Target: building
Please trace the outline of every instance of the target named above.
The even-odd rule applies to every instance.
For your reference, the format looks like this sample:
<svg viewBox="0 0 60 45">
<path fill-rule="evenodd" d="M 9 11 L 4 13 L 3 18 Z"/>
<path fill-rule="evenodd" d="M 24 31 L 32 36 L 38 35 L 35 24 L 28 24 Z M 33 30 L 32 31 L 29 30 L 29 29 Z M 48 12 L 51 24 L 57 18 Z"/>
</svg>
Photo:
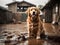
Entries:
<svg viewBox="0 0 60 45">
<path fill-rule="evenodd" d="M 23 0 L 23 1 L 20 2 L 16 1 L 15 1 L 11 3 L 7 4 L 9 12 L 10 11 L 12 11 L 12 13 L 15 13 L 15 18 L 13 18 L 17 21 L 24 21 L 22 22 L 26 21 L 27 16 L 24 12 L 26 11 L 28 7 L 36 7 L 36 5 L 30 3 Z M 18 17 L 17 15 L 18 13 Z"/>
<path fill-rule="evenodd" d="M 22 12 L 26 11 L 28 7 L 32 7 L 32 6 L 36 7 L 36 5 L 30 3 L 25 1 L 17 2 L 19 1 L 14 1 L 14 2 L 7 4 L 8 8 L 8 10 L 12 11 L 14 13 L 18 12 Z"/>
<path fill-rule="evenodd" d="M 58 0 L 50 0 L 42 9 L 43 12 L 45 17 L 45 22 L 54 22 L 55 21 L 57 23 L 60 17 L 60 1 Z"/>
<path fill-rule="evenodd" d="M 1 6 L 0 7 L 0 24 L 8 23 L 12 23 L 13 19 L 12 21 L 13 17 L 13 13 L 10 11 L 9 11 L 5 8 Z"/>
</svg>

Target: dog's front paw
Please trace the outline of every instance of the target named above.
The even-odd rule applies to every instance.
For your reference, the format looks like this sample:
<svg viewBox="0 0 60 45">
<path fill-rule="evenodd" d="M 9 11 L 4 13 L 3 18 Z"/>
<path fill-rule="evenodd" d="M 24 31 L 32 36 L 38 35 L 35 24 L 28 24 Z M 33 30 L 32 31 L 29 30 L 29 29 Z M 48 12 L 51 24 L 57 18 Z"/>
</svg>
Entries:
<svg viewBox="0 0 60 45">
<path fill-rule="evenodd" d="M 39 35 L 36 39 L 40 39 Z"/>
</svg>

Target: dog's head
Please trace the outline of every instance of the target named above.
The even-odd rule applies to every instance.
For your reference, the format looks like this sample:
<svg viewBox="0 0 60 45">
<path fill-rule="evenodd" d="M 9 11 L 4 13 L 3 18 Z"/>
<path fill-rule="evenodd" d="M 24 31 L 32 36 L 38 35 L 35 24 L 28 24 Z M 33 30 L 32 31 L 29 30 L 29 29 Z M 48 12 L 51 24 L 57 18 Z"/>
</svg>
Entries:
<svg viewBox="0 0 60 45">
<path fill-rule="evenodd" d="M 34 7 L 29 7 L 31 8 L 28 8 L 26 12 L 27 12 L 27 14 L 31 17 L 35 17 L 39 15 L 40 14 L 40 10 L 38 8 Z"/>
</svg>

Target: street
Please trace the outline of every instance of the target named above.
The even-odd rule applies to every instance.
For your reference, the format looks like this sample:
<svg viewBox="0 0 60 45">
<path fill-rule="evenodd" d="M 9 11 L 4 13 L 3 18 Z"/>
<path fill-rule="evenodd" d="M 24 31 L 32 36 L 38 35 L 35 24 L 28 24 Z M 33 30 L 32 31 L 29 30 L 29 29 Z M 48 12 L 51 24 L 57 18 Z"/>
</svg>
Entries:
<svg viewBox="0 0 60 45">
<path fill-rule="evenodd" d="M 5 30 L 13 32 L 13 31 L 22 32 L 26 32 L 27 34 L 27 26 L 26 22 L 22 22 L 22 24 L 6 24 L 0 25 L 0 29 L 1 31 L 0 32 Z M 60 43 L 49 40 L 45 40 L 41 39 L 40 40 L 34 39 L 28 39 L 30 40 L 23 41 L 19 43 L 15 44 L 18 45 L 60 45 Z M 60 28 L 60 26 L 56 25 L 52 25 L 51 23 L 43 23 L 44 31 L 45 29 L 45 34 L 49 36 L 60 36 L 60 31 L 59 33 L 60 29 L 59 26 Z M 0 43 L 0 45 L 11 45 L 13 44 L 7 43 Z"/>
</svg>

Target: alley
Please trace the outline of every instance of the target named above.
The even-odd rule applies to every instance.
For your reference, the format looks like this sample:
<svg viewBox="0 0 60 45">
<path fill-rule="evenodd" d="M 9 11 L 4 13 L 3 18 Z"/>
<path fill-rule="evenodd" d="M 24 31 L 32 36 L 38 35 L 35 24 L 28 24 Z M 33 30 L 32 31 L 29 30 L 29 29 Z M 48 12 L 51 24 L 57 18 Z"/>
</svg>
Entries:
<svg viewBox="0 0 60 45">
<path fill-rule="evenodd" d="M 20 1 L 16 0 L 3 0 L 5 1 L 1 0 L 0 1 L 0 45 L 60 45 L 60 1 L 58 0 L 18 0 Z M 36 36 L 36 32 L 37 34 L 37 36 L 39 39 L 30 38 L 31 37 L 35 37 Z M 42 27 L 40 24 L 41 24 L 40 22 L 42 22 L 42 24 L 43 26 L 43 32 L 42 30 L 41 32 L 42 28 L 40 27 Z M 27 28 L 27 22 L 29 23 L 28 26 L 29 25 Z M 37 33 L 37 29 L 38 30 L 40 31 Z M 31 36 L 29 37 L 29 35 L 33 35 Z M 41 28 L 40 30 L 38 28 Z M 32 7 L 31 9 L 29 8 Z M 37 25 L 34 25 L 35 24 Z"/>
</svg>

